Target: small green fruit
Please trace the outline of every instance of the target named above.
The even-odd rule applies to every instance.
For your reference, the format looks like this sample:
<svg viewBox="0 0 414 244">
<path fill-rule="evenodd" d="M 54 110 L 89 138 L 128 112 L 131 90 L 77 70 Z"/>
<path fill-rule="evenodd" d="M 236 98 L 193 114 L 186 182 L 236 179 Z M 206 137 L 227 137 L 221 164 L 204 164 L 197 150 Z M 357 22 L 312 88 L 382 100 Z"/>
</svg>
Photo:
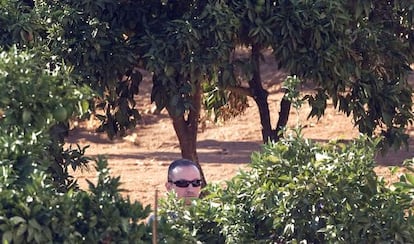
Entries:
<svg viewBox="0 0 414 244">
<path fill-rule="evenodd" d="M 0 100 L 1 104 L 5 105 L 9 105 L 11 101 L 8 97 L 2 97 Z"/>
<path fill-rule="evenodd" d="M 67 112 L 67 116 L 70 117 L 72 116 L 74 112 L 74 108 L 73 105 L 69 104 L 65 106 L 65 108 Z"/>
<path fill-rule="evenodd" d="M 257 0 L 257 5 L 260 5 L 261 6 L 265 4 L 265 0 Z"/>
<path fill-rule="evenodd" d="M 80 104 L 81 112 L 82 114 L 87 112 L 89 108 L 89 102 L 86 100 L 82 100 Z"/>
<path fill-rule="evenodd" d="M 68 117 L 68 114 L 66 109 L 62 106 L 58 106 L 54 111 L 53 114 L 54 118 L 58 121 L 61 122 L 65 121 Z"/>
<path fill-rule="evenodd" d="M 32 113 L 30 110 L 26 109 L 24 109 L 22 115 L 22 119 L 23 123 L 27 124 L 28 123 L 31 121 Z"/>
</svg>

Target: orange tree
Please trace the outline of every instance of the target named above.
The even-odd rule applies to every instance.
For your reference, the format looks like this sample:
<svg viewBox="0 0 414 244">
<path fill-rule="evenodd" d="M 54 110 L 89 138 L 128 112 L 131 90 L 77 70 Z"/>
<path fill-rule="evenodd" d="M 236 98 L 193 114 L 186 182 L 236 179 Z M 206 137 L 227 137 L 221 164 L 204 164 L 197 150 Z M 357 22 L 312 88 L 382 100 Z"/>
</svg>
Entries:
<svg viewBox="0 0 414 244">
<path fill-rule="evenodd" d="M 213 84 L 222 63 L 227 63 L 234 44 L 232 40 L 238 20 L 222 1 L 111 1 L 107 0 L 89 1 L 62 1 L 46 0 L 35 3 L 34 10 L 41 12 L 46 28 L 33 38 L 47 44 L 49 49 L 73 68 L 73 73 L 79 85 L 89 85 L 97 94 L 96 112 L 101 124 L 98 130 L 107 132 L 110 137 L 125 135 L 127 130 L 134 127 L 140 115 L 135 106 L 134 95 L 138 94 L 142 77 L 139 68 L 149 71 L 153 76 L 153 87 L 151 98 L 160 110 L 165 108 L 172 119 L 179 142 L 183 157 L 198 161 L 196 150 L 197 132 L 203 90 L 202 84 L 207 81 Z"/>
<path fill-rule="evenodd" d="M 85 86 L 74 84 L 75 77 L 71 75 L 71 68 L 67 66 L 49 50 L 43 41 L 46 34 L 43 26 L 45 22 L 37 12 L 33 11 L 33 5 L 28 1 L 0 1 L 0 50 L 2 54 L 2 62 L 0 74 L 1 84 L 0 101 L 1 127 L 6 139 L 2 142 L 4 152 L 9 156 L 2 156 L 15 163 L 15 167 L 22 172 L 24 178 L 36 167 L 32 165 L 32 161 L 46 161 L 44 165 L 38 166 L 43 170 L 47 170 L 51 175 L 57 188 L 63 192 L 77 185 L 69 174 L 67 170 L 71 167 L 75 169 L 86 165 L 87 159 L 83 156 L 85 148 L 63 149 L 64 139 L 68 129 L 68 121 L 75 116 L 82 116 L 88 108 L 86 102 L 91 96 L 91 90 Z"/>
<path fill-rule="evenodd" d="M 412 3 L 405 1 L 384 2 L 380 1 L 240 1 L 132 1 L 124 0 L 70 1 L 43 0 L 31 5 L 26 11 L 30 14 L 38 13 L 41 24 L 13 33 L 30 43 L 43 43 L 56 55 L 72 66 L 79 85 L 86 84 L 94 89 L 98 96 L 97 111 L 104 111 L 97 116 L 102 122 L 99 130 L 107 132 L 109 136 L 124 135 L 129 128 L 133 128 L 140 116 L 135 106 L 134 96 L 138 93 L 142 76 L 138 68 L 146 69 L 153 74 L 152 101 L 161 109 L 165 108 L 172 119 L 183 157 L 198 161 L 196 150 L 198 122 L 203 92 L 207 92 L 207 108 L 222 112 L 221 107 L 233 102 L 236 109 L 243 109 L 245 100 L 240 102 L 237 91 L 243 90 L 254 98 L 259 108 L 264 141 L 277 138 L 277 131 L 287 123 L 290 102 L 287 98 L 282 101 L 278 125 L 272 129 L 267 101 L 267 91 L 262 87 L 259 69 L 261 50 L 271 47 L 280 67 L 304 81 L 316 84 L 316 93 L 303 97 L 313 107 L 309 116 L 323 116 L 328 99 L 332 98 L 335 106 L 348 115 L 352 115 L 360 131 L 372 135 L 378 130 L 387 139 L 388 145 L 398 146 L 407 139 L 403 129 L 412 121 L 411 100 L 411 90 L 406 81 L 409 64 L 413 60 Z M 236 60 L 232 54 L 236 46 L 241 44 L 252 48 L 249 60 Z M 248 87 L 240 87 L 241 81 L 234 78 L 233 73 L 239 63 L 247 73 Z"/>
<path fill-rule="evenodd" d="M 280 67 L 289 74 L 297 75 L 302 82 L 312 82 L 315 86 L 315 92 L 302 98 L 312 107 L 309 117 L 322 117 L 326 108 L 328 99 L 332 99 L 335 108 L 349 116 L 352 114 L 354 122 L 362 134 L 385 136 L 382 147 L 386 148 L 390 146 L 399 148 L 408 138 L 404 130 L 413 119 L 411 94 L 412 90 L 407 81 L 407 75 L 414 57 L 414 11 L 414 4 L 410 1 L 333 1 L 329 0 L 297 1 L 250 0 L 238 1 L 228 0 L 228 4 L 240 20 L 237 39 L 241 44 L 250 47 L 251 54 L 247 59 L 235 61 L 230 67 L 229 74 L 237 68 L 233 66 L 240 65 L 245 72 L 248 82 L 248 87 L 227 85 L 227 89 L 242 91 L 253 98 L 259 110 L 264 143 L 269 139 L 278 140 L 279 130 L 287 124 L 291 104 L 287 95 L 283 98 L 280 105 L 279 120 L 274 128 L 271 123 L 267 98 L 268 93 L 263 87 L 259 69 L 263 50 L 271 48 L 278 65 L 275 69 Z"/>
<path fill-rule="evenodd" d="M 47 45 L 47 32 L 44 28 L 51 22 L 39 15 L 41 9 L 33 9 L 33 6 L 22 1 L 0 1 L 0 145 L 0 238 L 2 243 L 28 243 L 65 242 L 74 243 L 87 242 L 94 243 L 121 242 L 148 243 L 150 239 L 148 226 L 143 222 L 150 212 L 149 206 L 144 209 L 140 203 L 131 201 L 120 194 L 120 178 L 112 178 L 109 174 L 106 161 L 101 158 L 97 159 L 98 182 L 89 184 L 89 192 L 77 190 L 75 181 L 67 173 L 69 167 L 76 168 L 85 165 L 90 159 L 83 157 L 84 149 L 63 149 L 63 138 L 67 127 L 67 121 L 74 116 L 79 116 L 86 108 L 84 100 L 90 96 L 90 89 L 82 85 L 76 84 L 77 75 L 73 73 L 72 67 L 65 64 L 63 60 L 52 53 Z"/>
<path fill-rule="evenodd" d="M 204 92 L 205 83 L 214 83 L 220 68 L 223 64 L 227 63 L 230 56 L 232 45 L 231 39 L 235 29 L 235 18 L 226 6 L 217 1 L 169 1 L 166 5 L 160 7 L 153 22 L 149 21 L 147 31 L 136 36 L 141 40 L 140 51 L 146 69 L 153 72 L 153 87 L 151 97 L 159 109 L 165 108 L 171 118 L 180 146 L 182 157 L 198 162 L 196 147 L 202 97 Z"/>
</svg>

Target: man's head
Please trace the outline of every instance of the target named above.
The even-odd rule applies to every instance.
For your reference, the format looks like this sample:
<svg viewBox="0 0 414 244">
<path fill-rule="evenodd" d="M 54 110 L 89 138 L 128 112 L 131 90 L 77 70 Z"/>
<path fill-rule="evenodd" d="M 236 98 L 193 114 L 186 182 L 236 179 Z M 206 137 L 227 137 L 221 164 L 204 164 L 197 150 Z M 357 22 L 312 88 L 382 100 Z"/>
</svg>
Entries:
<svg viewBox="0 0 414 244">
<path fill-rule="evenodd" d="M 175 191 L 178 198 L 184 198 L 186 204 L 190 204 L 192 199 L 199 197 L 201 189 L 201 179 L 200 172 L 195 162 L 185 159 L 178 159 L 171 163 L 168 169 L 168 182 L 166 183 L 166 187 L 168 191 Z"/>
</svg>

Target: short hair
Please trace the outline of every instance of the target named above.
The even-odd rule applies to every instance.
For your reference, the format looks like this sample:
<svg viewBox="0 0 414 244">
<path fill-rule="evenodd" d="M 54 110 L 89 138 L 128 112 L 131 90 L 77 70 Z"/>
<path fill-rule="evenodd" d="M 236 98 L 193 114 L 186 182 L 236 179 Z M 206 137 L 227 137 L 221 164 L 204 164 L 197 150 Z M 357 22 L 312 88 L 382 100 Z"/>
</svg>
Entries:
<svg viewBox="0 0 414 244">
<path fill-rule="evenodd" d="M 200 171 L 198 165 L 194 162 L 190 160 L 181 158 L 183 159 L 179 159 L 172 161 L 168 168 L 168 174 L 167 176 L 168 180 L 171 180 L 170 177 L 172 173 L 173 170 L 178 167 L 183 167 L 194 166 L 196 167 L 198 171 Z"/>
</svg>

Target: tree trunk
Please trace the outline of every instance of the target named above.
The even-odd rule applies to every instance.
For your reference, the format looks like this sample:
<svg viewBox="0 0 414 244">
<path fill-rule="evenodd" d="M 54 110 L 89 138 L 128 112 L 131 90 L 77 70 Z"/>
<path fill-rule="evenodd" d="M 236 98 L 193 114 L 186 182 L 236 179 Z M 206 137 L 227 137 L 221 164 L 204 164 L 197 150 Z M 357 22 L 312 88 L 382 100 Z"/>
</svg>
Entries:
<svg viewBox="0 0 414 244">
<path fill-rule="evenodd" d="M 261 52 L 260 54 L 261 48 L 257 45 L 253 45 L 251 53 L 251 62 L 253 70 L 253 74 L 252 78 L 249 82 L 249 86 L 252 91 L 253 98 L 258 106 L 260 116 L 260 120 L 262 128 L 262 137 L 264 144 L 269 140 L 276 140 L 276 131 L 272 130 L 270 118 L 270 113 L 267 99 L 268 97 L 268 93 L 262 86 L 261 76 L 260 71 L 260 58 Z"/>
<path fill-rule="evenodd" d="M 207 183 L 205 177 L 198 159 L 197 148 L 197 140 L 198 124 L 201 106 L 201 85 L 198 81 L 196 85 L 196 90 L 191 98 L 192 105 L 193 105 L 188 114 L 184 114 L 180 116 L 175 116 L 171 113 L 169 113 L 170 117 L 172 118 L 174 130 L 175 130 L 179 143 L 181 151 L 182 158 L 188 159 L 194 161 L 198 166 L 203 184 L 203 188 Z"/>
<path fill-rule="evenodd" d="M 287 124 L 290 112 L 291 104 L 291 102 L 284 98 L 282 98 L 280 105 L 279 117 L 278 122 L 276 128 L 276 141 L 278 141 L 280 137 L 279 134 L 279 133 Z"/>
</svg>

